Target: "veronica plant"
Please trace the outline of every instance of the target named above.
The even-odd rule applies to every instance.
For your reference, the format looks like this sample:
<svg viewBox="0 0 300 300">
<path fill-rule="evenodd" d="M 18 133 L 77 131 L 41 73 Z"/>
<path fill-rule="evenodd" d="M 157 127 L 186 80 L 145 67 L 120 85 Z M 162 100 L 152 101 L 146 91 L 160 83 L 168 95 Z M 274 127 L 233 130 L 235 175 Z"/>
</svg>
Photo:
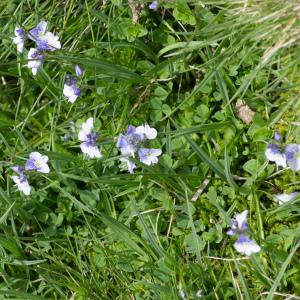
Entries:
<svg viewBox="0 0 300 300">
<path fill-rule="evenodd" d="M 39 152 L 32 152 L 31 154 L 30 152 L 29 158 L 26 162 L 25 166 L 25 170 L 31 170 L 36 171 L 42 173 L 49 173 L 50 171 L 48 164 L 47 165 L 48 160 L 48 156 L 40 154 Z"/>
<path fill-rule="evenodd" d="M 48 164 L 47 165 L 48 160 L 48 156 L 40 154 L 39 152 L 32 152 L 27 160 L 25 164 L 25 168 L 22 166 L 14 166 L 13 165 L 12 170 L 18 174 L 16 175 L 11 176 L 12 180 L 16 183 L 18 190 L 22 192 L 26 195 L 30 195 L 31 189 L 27 177 L 24 173 L 24 171 L 36 171 L 42 173 L 49 173 L 50 171 Z"/>
<path fill-rule="evenodd" d="M 42 65 L 42 61 L 44 58 L 44 51 L 50 51 L 52 52 L 56 50 L 61 49 L 61 44 L 59 40 L 59 36 L 52 33 L 46 30 L 47 26 L 47 22 L 41 21 L 37 26 L 29 31 L 28 37 L 36 43 L 36 48 L 30 48 L 27 55 L 28 61 L 27 67 L 32 70 L 32 74 L 35 75 L 37 74 L 38 70 Z M 25 40 L 25 32 L 23 28 L 16 27 L 14 32 L 15 36 L 13 39 L 13 43 L 17 45 L 18 52 L 23 52 Z"/>
<path fill-rule="evenodd" d="M 135 153 L 138 151 L 139 158 L 142 163 L 149 165 L 156 164 L 158 161 L 158 156 L 162 153 L 161 149 L 157 149 L 149 148 L 142 147 L 144 143 L 148 140 L 154 140 L 157 136 L 157 132 L 155 128 L 151 128 L 148 124 L 144 124 L 144 125 L 136 127 L 129 125 L 125 135 L 120 134 L 117 142 L 117 146 L 121 152 L 123 156 L 120 160 L 127 163 L 128 171 L 133 174 L 133 170 L 136 166 L 129 158 L 130 156 L 135 157 Z"/>
<path fill-rule="evenodd" d="M 29 38 L 34 41 L 36 42 L 38 50 L 43 51 L 47 50 L 51 51 L 55 51 L 56 50 L 61 49 L 61 44 L 59 40 L 59 36 L 52 33 L 48 31 L 46 31 L 47 26 L 47 22 L 45 21 L 41 21 L 36 27 L 29 31 Z"/>
<path fill-rule="evenodd" d="M 148 6 L 150 10 L 157 10 L 158 6 L 158 5 L 157 1 L 153 1 L 153 2 L 148 5 L 150 6 Z"/>
<path fill-rule="evenodd" d="M 284 152 L 282 150 L 280 141 L 282 137 L 281 136 L 278 132 L 275 132 L 274 135 L 274 141 L 273 143 L 269 143 L 265 152 L 265 155 L 268 160 L 275 163 L 278 167 L 283 167 L 285 168 L 287 166 L 286 161 L 286 156 Z"/>
<path fill-rule="evenodd" d="M 293 144 L 287 144 L 283 150 L 283 146 L 281 144 L 280 140 L 282 139 L 281 135 L 277 132 L 275 132 L 274 137 L 274 143 L 269 143 L 265 152 L 265 155 L 269 161 L 274 162 L 279 167 L 290 167 L 291 170 L 296 171 L 300 170 L 300 145 L 292 143 Z"/>
<path fill-rule="evenodd" d="M 27 178 L 23 173 L 24 169 L 22 166 L 15 166 L 11 168 L 19 175 L 15 175 L 11 176 L 12 180 L 16 183 L 18 190 L 22 192 L 26 195 L 30 195 L 31 189 L 30 185 L 29 184 Z"/>
<path fill-rule="evenodd" d="M 244 234 L 248 229 L 249 231 L 249 227 L 247 223 L 247 218 L 248 210 L 246 210 L 239 214 L 235 214 L 232 225 L 231 229 L 226 232 L 228 236 L 229 235 L 232 236 L 237 235 L 238 237 L 235 243 L 234 242 L 234 247 L 237 252 L 250 256 L 251 254 L 256 253 L 260 251 L 260 247 L 255 241 L 250 239 L 249 237 Z"/>
<path fill-rule="evenodd" d="M 288 193 L 284 193 L 276 195 L 274 200 L 278 202 L 279 204 L 280 205 L 281 205 L 294 199 L 298 194 L 298 192 L 294 192 L 289 194 Z"/>
<path fill-rule="evenodd" d="M 34 48 L 30 48 L 30 49 L 28 53 L 28 61 L 29 59 L 27 66 L 29 68 L 32 70 L 32 74 L 35 75 L 36 75 L 38 70 L 42 65 L 43 56 L 41 52 L 38 50 Z"/>
<path fill-rule="evenodd" d="M 22 53 L 24 48 L 25 36 L 25 31 L 22 29 L 18 27 L 16 27 L 14 33 L 15 33 L 15 37 L 13 39 L 13 43 L 16 44 L 17 48 L 17 51 L 20 53 Z"/>
<path fill-rule="evenodd" d="M 134 155 L 137 149 L 139 144 L 143 139 L 144 138 L 143 134 L 137 133 L 135 127 L 131 125 L 129 125 L 125 135 L 121 134 L 120 134 L 117 142 L 117 146 L 120 150 L 123 156 L 124 155 L 130 155 L 134 157 Z"/>
<path fill-rule="evenodd" d="M 78 81 L 78 77 L 81 77 L 83 73 L 82 69 L 77 65 L 75 67 L 75 71 L 77 78 L 73 78 L 70 74 L 67 74 L 66 79 L 64 86 L 63 93 L 65 97 L 66 97 L 68 102 L 73 103 L 75 102 L 79 95 L 80 95 L 81 91 L 78 86 L 77 81 Z"/>
<path fill-rule="evenodd" d="M 140 160 L 140 162 L 141 162 L 147 165 L 150 165 L 158 163 L 158 158 L 156 158 L 162 154 L 162 153 L 161 149 L 156 149 L 140 148 L 138 152 Z"/>
<path fill-rule="evenodd" d="M 82 77 L 83 76 L 83 72 L 82 68 L 78 65 L 75 65 L 75 72 L 77 77 Z"/>
<path fill-rule="evenodd" d="M 92 117 L 88 119 L 81 125 L 81 129 L 78 134 L 78 139 L 82 142 L 80 145 L 81 151 L 85 154 L 90 158 L 100 158 L 103 156 L 102 155 L 98 147 L 97 148 L 97 143 L 98 133 L 94 132 L 93 129 L 94 128 L 93 123 L 94 121 Z"/>
<path fill-rule="evenodd" d="M 255 241 L 250 239 L 249 237 L 244 235 L 245 234 L 240 234 L 238 237 L 238 238 L 234 244 L 234 247 L 236 251 L 247 256 L 249 256 L 254 253 L 258 253 L 259 252 L 261 248 L 260 247 Z"/>
<path fill-rule="evenodd" d="M 287 165 L 289 166 L 291 170 L 296 171 L 300 170 L 300 145 L 296 144 L 288 144 L 285 148 L 285 153 Z"/>
</svg>

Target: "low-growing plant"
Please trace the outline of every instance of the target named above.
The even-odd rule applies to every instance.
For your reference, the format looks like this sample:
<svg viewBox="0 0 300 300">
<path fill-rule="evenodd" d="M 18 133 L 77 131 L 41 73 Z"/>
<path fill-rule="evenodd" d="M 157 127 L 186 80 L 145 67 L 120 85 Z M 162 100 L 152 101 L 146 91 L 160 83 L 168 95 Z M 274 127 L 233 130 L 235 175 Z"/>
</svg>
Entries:
<svg viewBox="0 0 300 300">
<path fill-rule="evenodd" d="M 169 0 L 147 1 L 129 0 L 91 1 L 45 1 L 5 0 L 0 3 L 1 46 L 0 135 L 1 178 L 0 185 L 0 247 L 1 267 L 0 298 L 11 299 L 281 299 L 300 299 L 299 250 L 299 191 L 300 147 L 298 143 L 299 77 L 298 45 L 300 7 L 296 0 L 286 1 Z"/>
</svg>

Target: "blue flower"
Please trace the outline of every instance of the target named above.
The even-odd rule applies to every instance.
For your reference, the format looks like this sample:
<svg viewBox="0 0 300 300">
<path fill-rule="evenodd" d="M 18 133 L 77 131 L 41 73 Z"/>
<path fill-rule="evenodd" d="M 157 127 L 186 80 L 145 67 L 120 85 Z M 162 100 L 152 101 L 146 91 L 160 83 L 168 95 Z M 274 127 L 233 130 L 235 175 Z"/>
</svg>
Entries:
<svg viewBox="0 0 300 300">
<path fill-rule="evenodd" d="M 47 22 L 43 21 L 41 21 L 36 27 L 29 31 L 29 38 L 32 40 L 36 42 L 39 38 L 45 34 L 47 26 Z"/>
<path fill-rule="evenodd" d="M 16 27 L 14 33 L 15 33 L 15 37 L 13 39 L 13 43 L 17 45 L 17 51 L 21 53 L 22 53 L 24 48 L 25 32 L 24 30 L 18 27 Z"/>
<path fill-rule="evenodd" d="M 275 201 L 278 201 L 279 205 L 281 205 L 285 203 L 294 199 L 299 193 L 297 192 L 292 192 L 294 193 L 286 194 L 288 193 L 279 194 L 275 196 Z"/>
<path fill-rule="evenodd" d="M 274 133 L 274 139 L 275 141 L 279 141 L 282 137 L 276 130 Z"/>
<path fill-rule="evenodd" d="M 291 169 L 291 170 L 296 171 L 300 170 L 300 145 L 296 144 L 288 144 L 285 148 L 285 153 L 287 164 Z"/>
<path fill-rule="evenodd" d="M 133 125 L 129 125 L 125 134 L 126 135 L 120 134 L 117 142 L 117 146 L 121 152 L 124 157 L 120 158 L 120 161 L 124 162 L 128 165 L 127 166 L 129 173 L 134 173 L 133 171 L 136 166 L 130 159 L 129 161 L 129 156 L 133 156 L 134 157 L 136 151 L 137 151 L 139 143 L 143 140 L 143 135 L 139 134 L 136 133 L 136 129 Z"/>
<path fill-rule="evenodd" d="M 74 103 L 80 94 L 81 92 L 77 85 L 77 80 L 75 79 L 71 79 L 70 76 L 67 76 L 66 81 L 64 85 L 63 93 L 65 97 L 66 97 L 68 102 L 73 103 Z"/>
<path fill-rule="evenodd" d="M 132 161 L 125 157 L 121 158 L 120 157 L 120 161 L 125 162 L 127 165 L 128 172 L 131 174 L 135 173 L 134 172 L 133 170 L 137 167 L 136 166 Z"/>
<path fill-rule="evenodd" d="M 158 5 L 157 1 L 153 1 L 148 7 L 149 7 L 149 9 L 153 10 L 157 10 L 158 6 Z"/>
<path fill-rule="evenodd" d="M 24 168 L 20 166 L 15 166 L 11 168 L 19 175 L 17 176 L 15 175 L 11 176 L 12 180 L 16 183 L 18 190 L 22 192 L 26 195 L 30 195 L 31 189 L 26 176 L 23 174 Z"/>
<path fill-rule="evenodd" d="M 20 175 L 21 173 L 23 176 L 24 167 L 18 165 L 16 166 L 11 167 L 11 169 Z"/>
<path fill-rule="evenodd" d="M 72 77 L 70 74 L 67 74 L 66 79 L 64 86 L 63 93 L 65 97 L 66 97 L 68 102 L 73 103 L 74 103 L 80 94 L 81 92 L 77 84 L 77 79 Z M 82 69 L 77 65 L 75 67 L 76 76 L 79 77 L 81 77 L 83 73 Z"/>
<path fill-rule="evenodd" d="M 256 253 L 260 251 L 260 246 L 256 244 L 256 242 L 252 240 L 248 237 L 244 235 L 244 231 L 245 233 L 249 228 L 248 224 L 247 223 L 247 218 L 248 210 L 246 210 L 239 214 L 235 214 L 235 216 L 233 220 L 232 226 L 230 230 L 226 232 L 226 234 L 231 236 L 236 235 L 238 235 L 238 238 L 234 244 L 234 247 L 237 252 L 244 254 L 248 256 L 252 254 L 252 253 Z"/>
<path fill-rule="evenodd" d="M 81 77 L 83 73 L 83 70 L 79 67 L 81 66 L 75 65 L 75 72 L 77 77 Z"/>
<path fill-rule="evenodd" d="M 40 154 L 39 152 L 32 152 L 31 154 L 30 152 L 29 158 L 26 162 L 25 166 L 25 170 L 34 170 L 38 172 L 45 173 L 49 173 L 50 171 L 48 164 L 47 165 L 48 160 L 48 156 Z"/>
<path fill-rule="evenodd" d="M 42 66 L 42 62 L 43 56 L 40 51 L 34 48 L 30 48 L 29 52 L 28 53 L 28 61 L 29 59 L 27 66 L 29 68 L 32 70 L 32 74 L 35 75 L 37 74 L 38 69 Z"/>
<path fill-rule="evenodd" d="M 52 33 L 48 31 L 46 31 L 47 26 L 47 22 L 43 21 L 41 21 L 35 28 L 29 31 L 29 38 L 36 42 L 38 50 L 42 51 L 47 50 L 54 51 L 61 48 L 61 44 L 59 40 L 59 36 L 55 35 Z"/>
<path fill-rule="evenodd" d="M 157 156 L 161 155 L 162 152 L 161 149 L 156 149 L 140 148 L 138 152 L 140 160 L 140 162 L 141 162 L 147 165 L 150 165 L 158 163 L 158 159 Z"/>
<path fill-rule="evenodd" d="M 228 232 L 227 230 L 227 235 L 235 235 L 245 231 L 249 229 L 247 222 L 247 220 L 248 210 L 246 210 L 239 214 L 235 214 L 235 217 L 234 217 L 231 229 Z"/>
<path fill-rule="evenodd" d="M 78 139 L 83 142 L 79 145 L 83 153 L 87 154 L 90 158 L 101 158 L 102 156 L 100 151 L 98 147 L 97 148 L 97 143 L 98 133 L 94 132 L 93 131 L 93 119 L 92 117 L 88 119 L 81 125 L 81 129 L 78 134 Z"/>
<path fill-rule="evenodd" d="M 120 160 L 127 163 L 128 171 L 133 174 L 133 170 L 136 166 L 129 158 L 130 156 L 134 157 L 137 150 L 141 162 L 150 165 L 154 164 L 158 162 L 157 156 L 161 155 L 161 149 L 154 149 L 142 148 L 141 144 L 148 139 L 149 140 L 155 139 L 157 135 L 156 129 L 152 128 L 147 124 L 136 127 L 129 125 L 125 135 L 120 134 L 118 138 L 117 145 L 123 156 Z"/>
<path fill-rule="evenodd" d="M 238 238 L 234 244 L 234 247 L 236 251 L 247 256 L 249 256 L 254 253 L 258 253 L 261 249 L 259 245 L 248 237 L 242 234 L 240 234 Z"/>
<path fill-rule="evenodd" d="M 149 139 L 151 140 L 156 138 L 157 136 L 157 130 L 155 128 L 151 128 L 148 124 L 144 124 L 143 126 L 138 126 L 135 131 L 135 133 L 141 136 L 143 140 L 145 139 Z"/>
<path fill-rule="evenodd" d="M 127 131 L 125 135 L 121 134 L 120 134 L 117 142 L 117 146 L 120 150 L 123 156 L 124 155 L 130 155 L 134 157 L 134 153 L 135 153 L 138 147 L 138 144 L 143 140 L 143 136 L 142 134 L 138 134 L 136 133 L 136 129 L 133 125 L 129 125 Z"/>
<path fill-rule="evenodd" d="M 267 148 L 265 152 L 265 155 L 269 161 L 274 162 L 278 166 L 286 167 L 287 165 L 286 158 L 286 154 L 281 152 L 279 145 L 270 143 L 272 144 L 268 144 Z"/>
</svg>

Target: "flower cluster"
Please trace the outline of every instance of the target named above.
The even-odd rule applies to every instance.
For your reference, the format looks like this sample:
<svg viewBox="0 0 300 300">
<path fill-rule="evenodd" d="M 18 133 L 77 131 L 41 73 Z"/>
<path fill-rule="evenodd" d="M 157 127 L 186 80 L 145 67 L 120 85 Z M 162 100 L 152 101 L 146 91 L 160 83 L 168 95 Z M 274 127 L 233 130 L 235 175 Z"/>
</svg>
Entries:
<svg viewBox="0 0 300 300">
<path fill-rule="evenodd" d="M 296 144 L 288 144 L 284 147 L 282 147 L 281 141 L 281 137 L 276 131 L 274 137 L 274 141 L 273 143 L 269 143 L 265 152 L 265 155 L 269 161 L 274 162 L 278 167 L 282 167 L 284 168 L 288 166 L 291 170 L 296 171 L 300 170 L 300 145 Z"/>
<path fill-rule="evenodd" d="M 58 49 L 61 49 L 61 44 L 59 40 L 59 36 L 55 35 L 51 32 L 47 31 L 47 21 L 41 21 L 36 27 L 29 31 L 28 38 L 36 43 L 36 48 L 30 48 L 28 52 L 28 62 L 27 67 L 31 69 L 33 76 L 37 74 L 39 68 L 42 66 L 46 51 L 52 52 Z M 83 70 L 76 64 L 75 69 L 76 76 L 72 76 L 71 74 L 67 74 L 66 79 L 63 90 L 63 94 L 66 98 L 69 103 L 74 103 L 78 97 L 80 95 L 81 91 L 78 86 L 77 82 L 79 78 L 83 76 Z M 17 26 L 15 29 L 15 36 L 13 39 L 13 43 L 17 45 L 18 52 L 22 53 L 24 48 L 25 38 L 25 31 Z"/>
<path fill-rule="evenodd" d="M 288 167 L 294 171 L 300 171 L 300 145 L 293 143 L 283 146 L 281 141 L 282 137 L 278 132 L 274 132 L 274 141 L 268 144 L 265 153 L 266 158 L 270 161 L 276 163 L 277 167 L 281 167 L 285 168 Z M 289 194 L 285 193 L 280 194 L 275 196 L 273 199 L 281 205 L 295 198 L 298 194 L 297 191 Z"/>
<path fill-rule="evenodd" d="M 254 253 L 258 253 L 260 251 L 260 247 L 256 242 L 252 240 L 247 236 L 243 233 L 249 230 L 249 227 L 247 223 L 247 218 L 248 210 L 246 210 L 239 214 L 235 214 L 232 225 L 231 229 L 227 231 L 227 235 L 233 236 L 238 234 L 238 238 L 234 244 L 234 247 L 237 252 L 244 254 L 248 256 L 249 256 Z"/>
<path fill-rule="evenodd" d="M 125 135 L 120 135 L 118 141 L 117 145 L 125 157 L 122 157 L 121 160 L 127 163 L 129 172 L 132 173 L 135 165 L 129 158 L 129 156 L 133 156 L 137 150 L 141 162 L 150 165 L 158 163 L 158 157 L 161 153 L 161 149 L 144 148 L 140 147 L 141 143 L 147 140 L 155 139 L 157 135 L 157 131 L 146 124 L 144 126 L 140 126 L 136 128 L 133 126 L 129 126 Z M 37 152 L 32 152 L 25 164 L 25 167 L 17 166 L 11 168 L 18 174 L 11 177 L 16 184 L 18 189 L 26 195 L 30 195 L 31 188 L 28 182 L 27 175 L 23 171 L 34 171 L 44 173 L 49 173 L 50 170 L 48 164 L 48 157 Z M 82 123 L 78 134 L 78 138 L 81 142 L 80 147 L 82 152 L 89 158 L 101 158 L 102 156 L 101 152 L 97 145 L 98 133 L 94 131 L 94 119 L 91 117 Z"/>
<path fill-rule="evenodd" d="M 49 158 L 45 155 L 43 155 L 38 152 L 32 152 L 27 160 L 25 164 L 25 168 L 22 166 L 16 166 L 12 167 L 13 171 L 14 171 L 19 175 L 15 175 L 11 176 L 12 180 L 16 183 L 18 190 L 22 192 L 26 195 L 30 195 L 31 189 L 27 177 L 28 176 L 24 174 L 24 171 L 34 171 L 42 173 L 49 173 L 50 171 L 49 167 L 47 163 Z"/>
<path fill-rule="evenodd" d="M 36 75 L 38 70 L 42 65 L 43 60 L 45 51 L 50 51 L 52 52 L 56 50 L 61 49 L 61 44 L 59 40 L 59 36 L 55 35 L 51 32 L 47 31 L 47 22 L 41 21 L 36 27 L 29 31 L 28 38 L 36 43 L 36 48 L 30 48 L 28 52 L 28 62 L 27 67 L 31 69 L 33 75 Z M 13 43 L 17 45 L 18 52 L 22 53 L 24 48 L 25 40 L 26 39 L 24 30 L 16 26 L 15 31 L 15 36 L 13 39 Z"/>
<path fill-rule="evenodd" d="M 127 131 L 124 135 L 120 134 L 117 142 L 117 146 L 121 152 L 123 156 L 120 160 L 127 163 L 128 171 L 133 174 L 133 171 L 136 166 L 129 158 L 130 156 L 134 157 L 137 150 L 139 157 L 141 163 L 148 165 L 156 164 L 158 161 L 158 156 L 162 153 L 161 149 L 147 148 L 142 147 L 142 144 L 147 140 L 153 140 L 157 137 L 157 133 L 156 129 L 152 128 L 148 124 L 144 124 L 146 125 L 135 127 L 129 124 Z"/>
<path fill-rule="evenodd" d="M 81 92 L 77 84 L 78 78 L 82 76 L 83 74 L 83 72 L 81 68 L 77 65 L 76 64 L 75 69 L 76 77 L 73 77 L 69 74 L 67 74 L 66 79 L 64 86 L 63 93 L 65 97 L 66 97 L 68 102 L 73 103 L 74 103 L 80 94 Z"/>
</svg>

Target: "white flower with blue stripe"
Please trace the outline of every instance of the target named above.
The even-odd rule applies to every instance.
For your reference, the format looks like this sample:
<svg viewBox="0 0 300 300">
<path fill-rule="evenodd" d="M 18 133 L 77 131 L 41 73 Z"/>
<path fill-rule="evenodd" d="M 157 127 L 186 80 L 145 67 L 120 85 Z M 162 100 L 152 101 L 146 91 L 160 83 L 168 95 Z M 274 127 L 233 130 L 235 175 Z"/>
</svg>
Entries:
<svg viewBox="0 0 300 300">
<path fill-rule="evenodd" d="M 249 256 L 254 253 L 258 253 L 261 249 L 259 245 L 253 240 L 252 240 L 247 236 L 244 233 L 249 230 L 249 225 L 248 227 L 247 220 L 248 210 L 246 210 L 239 214 L 235 214 L 235 216 L 232 222 L 232 226 L 231 229 L 226 232 L 227 235 L 233 236 L 237 235 L 238 237 L 236 241 L 233 245 L 236 251 L 242 254 Z"/>
<path fill-rule="evenodd" d="M 94 125 L 93 126 L 94 119 L 91 117 L 86 120 L 86 122 L 82 123 L 81 128 L 81 129 L 78 134 L 78 139 L 82 142 L 80 145 L 81 151 L 85 154 L 91 159 L 95 158 L 99 158 L 103 157 L 97 145 L 97 143 L 98 133 L 97 133 L 93 131 Z"/>
</svg>

